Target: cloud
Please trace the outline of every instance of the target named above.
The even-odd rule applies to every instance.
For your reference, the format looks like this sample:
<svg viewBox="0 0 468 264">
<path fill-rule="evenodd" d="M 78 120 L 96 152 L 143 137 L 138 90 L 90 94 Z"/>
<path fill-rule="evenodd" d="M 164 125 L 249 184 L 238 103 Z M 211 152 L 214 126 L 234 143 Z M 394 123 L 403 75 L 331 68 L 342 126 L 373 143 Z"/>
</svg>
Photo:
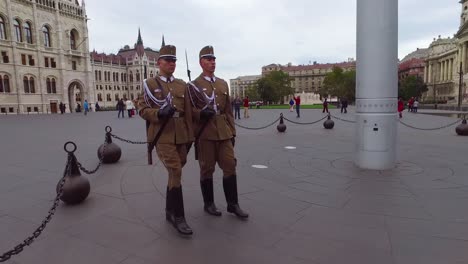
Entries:
<svg viewBox="0 0 468 264">
<path fill-rule="evenodd" d="M 283 63 L 304 64 L 315 61 L 324 63 L 343 61 L 356 56 L 356 1 L 338 0 L 331 2 L 312 0 L 190 0 L 156 1 L 132 0 L 130 9 L 119 1 L 103 0 L 87 0 L 87 13 L 89 18 L 90 48 L 100 52 L 115 53 L 125 45 L 133 46 L 137 38 L 138 27 L 140 27 L 145 46 L 158 49 L 161 44 L 161 38 L 164 33 L 166 43 L 177 45 L 179 58 L 176 76 L 186 80 L 184 50 L 188 52 L 191 71 L 196 75 L 200 73 L 198 62 L 198 52 L 204 45 L 214 45 L 217 58 L 217 75 L 225 79 L 235 78 L 240 75 L 260 74 L 262 66 L 272 63 Z M 441 35 L 445 37 L 451 36 L 458 30 L 461 5 L 456 1 L 399 0 L 399 58 L 418 48 L 427 47 L 435 36 Z"/>
</svg>

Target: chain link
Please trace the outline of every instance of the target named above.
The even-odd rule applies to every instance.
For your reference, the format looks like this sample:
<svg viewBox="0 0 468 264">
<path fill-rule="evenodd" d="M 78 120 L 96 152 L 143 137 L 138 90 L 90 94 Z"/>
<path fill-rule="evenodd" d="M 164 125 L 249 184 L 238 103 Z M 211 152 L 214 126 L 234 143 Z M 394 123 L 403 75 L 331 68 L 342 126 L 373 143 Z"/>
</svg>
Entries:
<svg viewBox="0 0 468 264">
<path fill-rule="evenodd" d="M 305 125 L 310 125 L 315 124 L 321 121 L 322 121 L 328 117 L 329 116 L 326 116 L 324 117 L 319 120 L 311 122 L 307 122 L 305 123 L 293 121 L 285 117 L 282 117 L 289 122 L 294 123 L 292 124 Z"/>
<path fill-rule="evenodd" d="M 85 173 L 90 175 L 96 173 L 99 169 L 103 162 L 105 150 L 108 144 L 106 140 L 104 143 L 104 145 L 101 154 L 101 159 L 100 157 L 99 162 L 97 166 L 94 170 L 87 170 L 81 163 L 77 161 L 77 165 L 79 169 Z"/>
<path fill-rule="evenodd" d="M 333 115 L 329 115 L 332 117 L 338 120 L 350 123 L 356 123 L 356 121 L 344 119 L 338 117 Z"/>
<path fill-rule="evenodd" d="M 418 130 L 431 131 L 438 130 L 450 127 L 458 123 L 464 119 L 458 119 L 458 120 L 454 122 L 440 127 L 432 128 L 420 128 L 407 124 L 400 120 L 399 122 L 403 125 L 410 128 Z"/>
<path fill-rule="evenodd" d="M 125 139 L 113 134 L 111 134 L 112 137 L 123 142 L 129 143 L 132 144 L 148 144 L 153 142 L 141 141 L 133 141 Z"/>
<path fill-rule="evenodd" d="M 53 206 L 51 208 L 48 212 L 48 214 L 42 222 L 40 226 L 32 233 L 32 235 L 27 238 L 21 243 L 16 246 L 12 249 L 1 255 L 0 256 L 0 262 L 4 262 L 10 259 L 13 255 L 17 255 L 23 251 L 25 247 L 31 245 L 34 241 L 34 240 L 40 236 L 47 225 L 51 220 L 53 215 L 54 215 L 59 204 L 63 191 L 63 187 L 66 180 L 66 176 L 71 174 L 71 162 L 72 158 L 69 154 L 66 166 L 64 171 L 63 176 L 60 181 L 59 184 L 58 192 L 54 200 Z"/>
<path fill-rule="evenodd" d="M 276 120 L 269 124 L 261 127 L 249 127 L 243 126 L 237 123 L 234 124 L 237 126 L 245 129 L 252 130 L 259 130 L 267 128 L 273 125 L 281 119 L 279 118 L 276 119 Z"/>
</svg>

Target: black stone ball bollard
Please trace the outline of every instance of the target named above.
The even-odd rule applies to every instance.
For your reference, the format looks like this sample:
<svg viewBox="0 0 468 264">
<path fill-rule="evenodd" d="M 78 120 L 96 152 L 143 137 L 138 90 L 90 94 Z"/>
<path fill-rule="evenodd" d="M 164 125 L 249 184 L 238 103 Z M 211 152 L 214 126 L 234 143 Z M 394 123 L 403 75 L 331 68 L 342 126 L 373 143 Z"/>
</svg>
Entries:
<svg viewBox="0 0 468 264">
<path fill-rule="evenodd" d="M 73 205 L 78 204 L 84 201 L 88 196 L 90 192 L 90 185 L 89 181 L 85 176 L 81 175 L 77 160 L 74 154 L 77 148 L 75 143 L 71 142 L 66 142 L 64 148 L 68 155 L 69 161 L 67 165 L 68 167 L 62 189 L 62 193 L 60 199 L 67 204 Z M 61 181 L 60 180 L 56 187 L 57 194 L 60 192 Z M 69 144 L 73 145 L 74 149 L 70 151 L 66 148 Z"/>
<path fill-rule="evenodd" d="M 120 159 L 122 152 L 120 147 L 116 144 L 112 142 L 111 135 L 112 128 L 108 125 L 106 128 L 106 142 L 99 147 L 97 153 L 99 159 L 101 160 L 101 157 L 103 162 L 103 163 L 107 164 L 116 163 Z"/>
<path fill-rule="evenodd" d="M 280 115 L 280 122 L 277 126 L 277 128 L 278 132 L 283 133 L 285 132 L 287 128 L 285 124 L 284 125 L 284 120 L 282 112 Z"/>
<path fill-rule="evenodd" d="M 331 120 L 331 118 L 330 114 L 329 114 L 326 121 L 323 124 L 324 128 L 327 129 L 333 129 L 334 127 L 334 122 L 335 121 Z"/>
<path fill-rule="evenodd" d="M 465 119 L 463 119 L 462 123 L 456 127 L 456 133 L 461 136 L 468 136 L 468 127 L 467 120 Z"/>
</svg>

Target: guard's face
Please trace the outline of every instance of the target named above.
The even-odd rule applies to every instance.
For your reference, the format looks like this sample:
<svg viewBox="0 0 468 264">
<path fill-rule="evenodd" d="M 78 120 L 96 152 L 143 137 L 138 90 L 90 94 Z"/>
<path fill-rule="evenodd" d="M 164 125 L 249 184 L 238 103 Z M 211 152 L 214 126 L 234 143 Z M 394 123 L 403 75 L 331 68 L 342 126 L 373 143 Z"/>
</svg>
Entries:
<svg viewBox="0 0 468 264">
<path fill-rule="evenodd" d="M 160 58 L 157 63 L 162 74 L 172 75 L 174 72 L 176 68 L 176 59 L 168 58 Z"/>
<path fill-rule="evenodd" d="M 216 59 L 214 58 L 203 58 L 201 59 L 200 60 L 200 64 L 204 72 L 214 73 L 215 72 L 216 64 Z"/>
</svg>

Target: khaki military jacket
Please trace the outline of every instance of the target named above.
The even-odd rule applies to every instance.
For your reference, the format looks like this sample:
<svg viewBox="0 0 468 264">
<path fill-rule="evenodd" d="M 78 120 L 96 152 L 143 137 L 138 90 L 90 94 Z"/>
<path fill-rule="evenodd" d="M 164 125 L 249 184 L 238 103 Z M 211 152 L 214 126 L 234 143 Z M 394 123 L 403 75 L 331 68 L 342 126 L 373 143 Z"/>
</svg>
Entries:
<svg viewBox="0 0 468 264">
<path fill-rule="evenodd" d="M 192 82 L 200 90 L 210 97 L 214 94 L 214 100 L 217 110 L 216 116 L 209 120 L 200 137 L 200 139 L 209 140 L 226 140 L 231 138 L 236 135 L 234 120 L 230 98 L 228 84 L 222 79 L 216 77 L 215 82 L 213 83 L 207 80 L 201 75 Z M 200 112 L 206 103 L 195 100 L 192 95 L 192 104 L 195 137 L 199 134 L 204 122 L 200 120 Z M 214 108 L 211 104 L 209 107 Z M 191 90 L 192 94 L 195 91 Z"/>
<path fill-rule="evenodd" d="M 159 100 L 164 100 L 170 92 L 172 101 L 171 104 L 176 109 L 176 113 L 168 121 L 157 143 L 176 144 L 186 144 L 194 141 L 194 136 L 192 124 L 192 107 L 187 93 L 186 84 L 183 80 L 173 78 L 173 81 L 164 82 L 159 75 L 155 77 L 145 80 L 150 93 Z M 145 95 L 148 91 L 143 87 L 143 93 L 138 97 L 137 107 L 139 111 L 139 115 L 144 119 L 150 122 L 150 125 L 147 132 L 147 138 L 150 143 L 154 140 L 164 121 L 165 120 L 159 120 L 158 113 L 160 106 L 149 99 L 148 94 L 145 100 Z"/>
</svg>

